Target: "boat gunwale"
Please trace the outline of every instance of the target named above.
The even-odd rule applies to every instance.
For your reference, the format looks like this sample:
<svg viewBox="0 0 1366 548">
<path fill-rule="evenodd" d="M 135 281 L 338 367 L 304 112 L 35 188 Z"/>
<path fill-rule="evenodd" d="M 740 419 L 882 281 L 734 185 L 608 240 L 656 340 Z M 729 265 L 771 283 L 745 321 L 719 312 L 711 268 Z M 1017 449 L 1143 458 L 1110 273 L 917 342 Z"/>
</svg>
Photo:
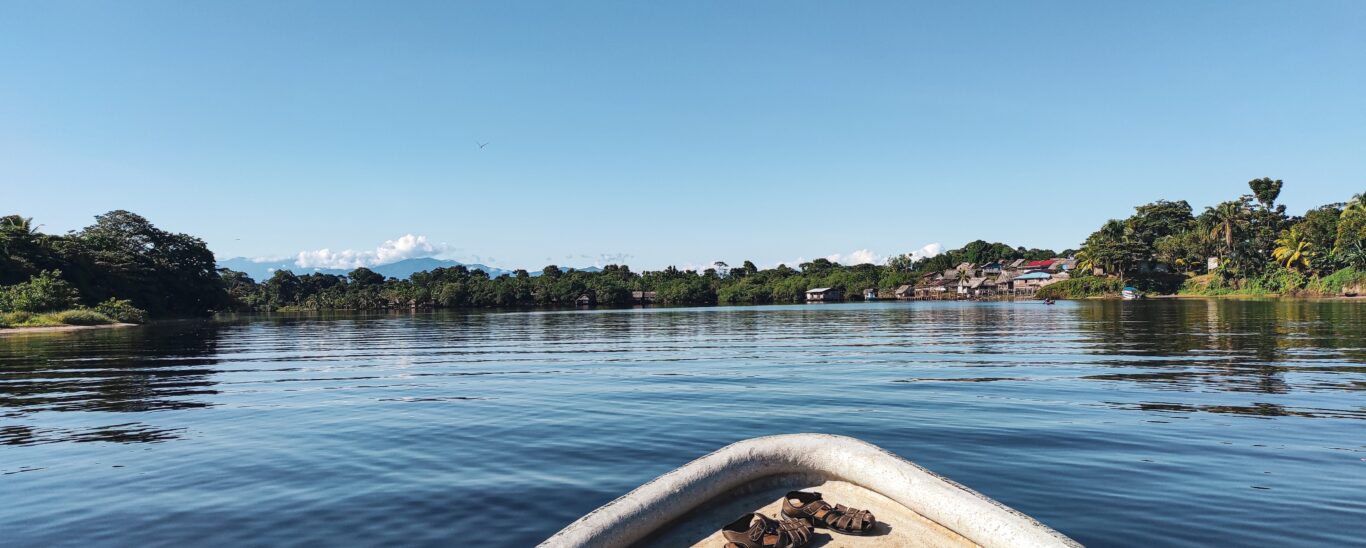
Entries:
<svg viewBox="0 0 1366 548">
<path fill-rule="evenodd" d="M 828 434 L 787 434 L 746 439 L 720 448 L 656 478 L 581 517 L 542 543 L 540 547 L 627 546 L 645 539 L 650 533 L 666 528 L 705 503 L 749 483 L 782 474 L 807 474 L 848 482 L 888 498 L 908 509 L 986 548 L 1002 546 L 1081 547 L 1079 543 L 1031 517 L 882 448 L 855 438 Z"/>
</svg>

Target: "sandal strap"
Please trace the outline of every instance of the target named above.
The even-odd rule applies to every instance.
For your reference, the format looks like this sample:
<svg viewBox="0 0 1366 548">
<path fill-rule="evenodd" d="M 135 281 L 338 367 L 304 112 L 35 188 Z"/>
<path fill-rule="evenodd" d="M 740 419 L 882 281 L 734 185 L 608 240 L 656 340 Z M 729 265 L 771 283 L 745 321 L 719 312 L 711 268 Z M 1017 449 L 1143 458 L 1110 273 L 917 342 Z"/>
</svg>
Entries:
<svg viewBox="0 0 1366 548">
<path fill-rule="evenodd" d="M 748 537 L 752 540 L 762 545 L 762 542 L 764 534 L 768 529 L 767 525 L 764 521 L 760 521 L 753 524 L 747 533 Z"/>
<path fill-rule="evenodd" d="M 804 522 L 800 522 L 796 520 L 784 520 L 778 521 L 775 530 L 777 536 L 775 548 L 793 548 L 805 545 L 809 537 L 809 527 Z"/>
<path fill-rule="evenodd" d="M 836 520 L 839 527 L 843 529 L 848 529 L 861 530 L 872 524 L 874 521 L 873 515 L 868 510 L 864 510 L 847 507 L 841 504 L 837 504 L 833 510 L 841 515 Z"/>
<path fill-rule="evenodd" d="M 794 491 L 788 493 L 783 504 L 783 515 L 799 519 L 812 526 L 819 524 L 825 527 L 840 531 L 858 533 L 865 532 L 877 523 L 871 511 L 848 507 L 841 504 L 832 505 L 822 498 L 821 493 Z"/>
<path fill-rule="evenodd" d="M 823 511 L 833 510 L 829 503 L 823 500 L 819 500 L 809 503 L 808 503 L 801 507 L 801 511 L 813 517 L 815 517 Z"/>
</svg>

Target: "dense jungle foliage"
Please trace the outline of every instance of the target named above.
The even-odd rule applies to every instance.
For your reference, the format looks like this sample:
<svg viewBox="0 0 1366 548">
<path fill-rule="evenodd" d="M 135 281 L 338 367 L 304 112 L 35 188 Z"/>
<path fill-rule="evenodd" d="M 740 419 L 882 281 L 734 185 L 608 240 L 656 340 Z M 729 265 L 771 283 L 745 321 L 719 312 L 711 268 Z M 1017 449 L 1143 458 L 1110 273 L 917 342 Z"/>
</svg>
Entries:
<svg viewBox="0 0 1366 548">
<path fill-rule="evenodd" d="M 1226 294 L 1356 294 L 1366 283 L 1366 194 L 1358 194 L 1346 202 L 1323 205 L 1293 216 L 1278 202 L 1283 181 L 1265 178 L 1249 181 L 1250 193 L 1195 212 L 1187 201 L 1160 201 L 1138 206 L 1130 218 L 1109 220 L 1086 238 L 1080 250 L 1029 249 L 979 240 L 932 257 L 895 256 L 883 264 L 843 265 L 824 259 L 760 270 L 751 260 L 734 267 L 721 262 L 701 271 L 676 269 L 636 272 L 624 265 L 609 265 L 597 273 L 547 266 L 535 275 L 524 270 L 496 277 L 460 266 L 415 273 L 407 279 L 387 279 L 364 267 L 343 275 L 276 271 L 268 280 L 253 280 L 242 273 L 216 267 L 212 251 L 197 237 L 164 231 L 137 214 L 119 210 L 97 216 L 93 225 L 62 235 L 43 234 L 31 219 L 12 214 L 0 220 L 0 326 L 111 321 L 141 322 L 150 317 L 202 316 L 216 311 L 561 306 L 581 304 L 626 305 L 649 293 L 651 302 L 674 305 L 799 303 L 809 288 L 834 287 L 857 299 L 864 289 L 888 290 L 967 263 L 1074 256 L 1078 262 L 1070 279 L 1042 288 L 1039 297 L 1074 298 L 1110 294 L 1129 284 L 1151 293 Z M 68 322 L 55 316 L 67 311 Z"/>
</svg>

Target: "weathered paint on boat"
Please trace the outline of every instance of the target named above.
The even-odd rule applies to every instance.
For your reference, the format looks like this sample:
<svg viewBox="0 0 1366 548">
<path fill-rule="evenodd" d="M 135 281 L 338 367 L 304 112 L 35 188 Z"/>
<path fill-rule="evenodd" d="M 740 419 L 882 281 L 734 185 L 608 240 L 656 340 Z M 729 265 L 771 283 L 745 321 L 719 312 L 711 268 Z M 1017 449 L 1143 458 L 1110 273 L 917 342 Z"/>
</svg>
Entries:
<svg viewBox="0 0 1366 548">
<path fill-rule="evenodd" d="M 871 444 L 853 438 L 821 434 L 791 434 L 750 439 L 732 444 L 665 474 L 577 520 L 542 543 L 542 547 L 665 545 L 720 546 L 717 528 L 744 512 L 760 511 L 772 516 L 783 493 L 794 488 L 818 489 L 834 502 L 871 509 L 880 522 L 879 530 L 867 537 L 836 535 L 841 545 L 866 546 L 1076 547 L 1080 544 L 1023 514 Z"/>
</svg>

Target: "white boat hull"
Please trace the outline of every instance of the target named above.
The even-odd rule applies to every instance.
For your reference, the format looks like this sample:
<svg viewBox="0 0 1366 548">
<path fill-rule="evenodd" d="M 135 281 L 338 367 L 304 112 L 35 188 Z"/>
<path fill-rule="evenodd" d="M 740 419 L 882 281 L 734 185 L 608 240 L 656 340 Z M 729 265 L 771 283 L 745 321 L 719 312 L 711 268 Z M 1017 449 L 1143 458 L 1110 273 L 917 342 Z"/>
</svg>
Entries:
<svg viewBox="0 0 1366 548">
<path fill-rule="evenodd" d="M 881 525 L 873 535 L 856 537 L 834 534 L 843 546 L 869 546 L 1075 547 L 1081 545 L 1031 518 L 871 444 L 847 437 L 819 434 L 796 434 L 756 438 L 735 443 L 665 474 L 577 520 L 541 544 L 545 547 L 568 547 L 650 545 L 667 546 L 721 546 L 718 528 L 741 514 L 759 511 L 773 516 L 784 492 L 794 489 L 816 489 L 833 501 L 873 511 Z"/>
</svg>

